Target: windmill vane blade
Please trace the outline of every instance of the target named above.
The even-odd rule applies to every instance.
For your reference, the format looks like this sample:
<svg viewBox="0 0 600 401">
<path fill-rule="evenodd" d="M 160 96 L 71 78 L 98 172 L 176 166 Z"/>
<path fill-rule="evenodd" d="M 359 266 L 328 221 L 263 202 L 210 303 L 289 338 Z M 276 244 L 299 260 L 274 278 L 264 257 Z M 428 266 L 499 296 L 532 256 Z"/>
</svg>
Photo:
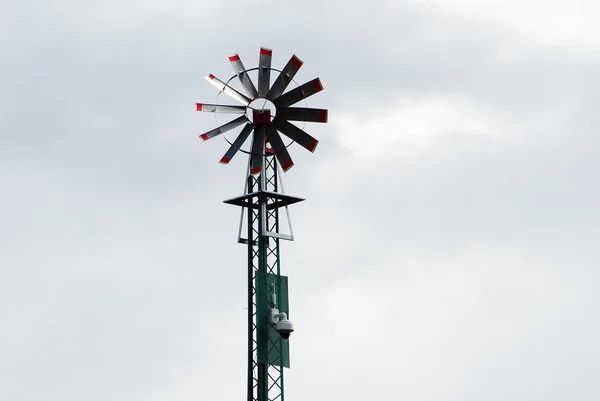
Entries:
<svg viewBox="0 0 600 401">
<path fill-rule="evenodd" d="M 208 132 L 201 135 L 200 136 L 202 139 L 204 141 L 224 133 L 233 129 L 237 127 L 247 121 L 247 116 L 243 115 L 239 117 Z"/>
<path fill-rule="evenodd" d="M 222 113 L 241 114 L 245 113 L 246 107 L 244 106 L 222 105 L 202 103 L 196 103 L 196 110 L 198 111 L 205 112 Z"/>
<path fill-rule="evenodd" d="M 273 100 L 276 107 L 285 107 L 290 106 L 316 93 L 320 92 L 323 88 L 319 78 L 317 78 L 292 90 Z"/>
<path fill-rule="evenodd" d="M 269 90 L 270 82 L 270 72 L 272 56 L 272 50 L 262 47 L 261 46 L 259 58 L 258 83 L 258 95 L 265 98 Z"/>
<path fill-rule="evenodd" d="M 268 125 L 266 128 L 266 135 L 281 166 L 283 171 L 285 172 L 291 168 L 294 164 L 285 145 L 284 144 L 279 134 L 273 125 Z"/>
<path fill-rule="evenodd" d="M 217 78 L 212 74 L 210 74 L 204 78 L 218 89 L 226 94 L 232 98 L 238 101 L 246 106 L 250 103 L 250 99 L 233 88 L 227 85 L 222 81 Z"/>
<path fill-rule="evenodd" d="M 262 164 L 265 146 L 265 126 L 254 126 L 254 132 L 252 146 L 250 168 L 250 173 L 253 175 L 260 173 L 262 169 Z"/>
<path fill-rule="evenodd" d="M 311 122 L 326 123 L 328 118 L 328 110 L 324 109 L 304 108 L 291 107 L 287 108 L 284 107 L 278 110 L 277 115 L 287 120 L 296 121 Z"/>
<path fill-rule="evenodd" d="M 267 94 L 267 98 L 271 100 L 280 96 L 285 90 L 299 69 L 303 63 L 297 56 L 293 55 L 281 72 L 275 81 L 273 85 Z"/>
<path fill-rule="evenodd" d="M 258 93 L 243 64 L 238 54 L 236 54 L 229 57 L 231 63 L 233 68 L 237 75 L 239 80 L 249 96 L 252 98 L 258 97 Z"/>
<path fill-rule="evenodd" d="M 279 131 L 303 147 L 313 153 L 318 143 L 316 139 L 308 134 L 304 131 L 284 119 L 280 119 L 278 115 L 273 121 L 273 123 L 277 129 Z"/>
<path fill-rule="evenodd" d="M 248 122 L 244 127 L 241 132 L 225 154 L 221 159 L 220 163 L 227 165 L 244 143 L 252 131 L 254 125 Z"/>
</svg>

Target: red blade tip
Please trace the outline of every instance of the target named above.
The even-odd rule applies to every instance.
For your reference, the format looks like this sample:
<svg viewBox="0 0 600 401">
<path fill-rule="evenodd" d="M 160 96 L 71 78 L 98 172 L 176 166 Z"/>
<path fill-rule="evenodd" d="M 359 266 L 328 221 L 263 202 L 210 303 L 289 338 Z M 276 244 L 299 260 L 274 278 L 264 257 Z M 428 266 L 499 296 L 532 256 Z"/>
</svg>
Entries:
<svg viewBox="0 0 600 401">
<path fill-rule="evenodd" d="M 266 49 L 268 48 L 261 47 L 260 52 L 260 54 L 263 54 L 267 56 L 272 56 L 272 50 L 270 49 Z"/>
<path fill-rule="evenodd" d="M 240 60 L 240 58 L 238 54 L 233 54 L 235 55 L 229 56 L 229 60 L 232 62 Z"/>
<path fill-rule="evenodd" d="M 224 164 L 228 164 L 229 163 L 231 159 L 229 158 L 223 157 L 220 161 L 220 163 Z"/>
<path fill-rule="evenodd" d="M 286 163 L 286 164 L 282 166 L 283 171 L 285 172 L 291 168 L 294 164 L 292 160 L 290 160 L 290 161 Z"/>
<path fill-rule="evenodd" d="M 262 169 L 261 167 L 258 167 L 251 169 L 250 173 L 253 175 L 260 173 L 261 169 Z"/>
<path fill-rule="evenodd" d="M 313 81 L 315 86 L 317 90 L 318 91 L 324 90 L 323 89 L 323 87 L 319 78 L 317 78 Z"/>
<path fill-rule="evenodd" d="M 204 104 L 198 103 L 196 105 L 196 110 L 198 111 L 202 111 L 203 105 Z"/>
<path fill-rule="evenodd" d="M 326 123 L 328 119 L 328 112 L 327 110 L 323 110 L 321 113 L 320 117 L 320 121 L 324 123 Z"/>
<path fill-rule="evenodd" d="M 207 134 L 203 134 L 199 136 L 201 137 L 200 138 L 204 141 L 208 140 L 209 138 Z"/>
<path fill-rule="evenodd" d="M 297 66 L 298 68 L 302 66 L 303 63 L 297 56 L 293 55 L 291 62 Z"/>
<path fill-rule="evenodd" d="M 314 139 L 313 140 L 310 145 L 309 147 L 309 151 L 313 153 L 316 148 L 318 144 L 318 140 Z"/>
<path fill-rule="evenodd" d="M 216 77 L 212 74 L 209 74 L 207 78 L 212 80 L 213 79 Z"/>
</svg>

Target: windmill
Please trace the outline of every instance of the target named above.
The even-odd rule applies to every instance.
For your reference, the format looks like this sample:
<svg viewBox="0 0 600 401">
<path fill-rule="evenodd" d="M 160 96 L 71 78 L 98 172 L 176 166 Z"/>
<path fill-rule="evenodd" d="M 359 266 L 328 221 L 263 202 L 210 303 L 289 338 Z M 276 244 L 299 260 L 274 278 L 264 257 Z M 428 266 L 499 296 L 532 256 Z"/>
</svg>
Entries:
<svg viewBox="0 0 600 401">
<path fill-rule="evenodd" d="M 289 338 L 295 327 L 288 318 L 288 278 L 281 274 L 279 240 L 294 240 L 287 206 L 304 200 L 284 193 L 280 171 L 287 172 L 294 164 L 287 148 L 295 142 L 312 153 L 316 149 L 318 141 L 292 122 L 307 122 L 326 123 L 328 116 L 328 110 L 294 106 L 324 89 L 318 78 L 287 90 L 303 63 L 295 54 L 281 70 L 271 67 L 272 49 L 260 48 L 258 67 L 246 69 L 238 54 L 228 57 L 235 73 L 226 83 L 211 74 L 204 78 L 222 93 L 239 103 L 233 105 L 196 103 L 196 111 L 223 114 L 237 114 L 234 119 L 200 135 L 204 141 L 231 132 L 240 131 L 232 142 L 226 138 L 230 146 L 219 162 L 227 165 L 239 151 L 249 155 L 244 194 L 223 202 L 242 207 L 237 241 L 248 246 L 248 358 L 247 401 L 284 401 L 283 368 L 289 368 Z M 280 212 L 285 210 L 288 223 L 289 233 L 284 233 L 280 223 Z M 245 238 L 242 233 L 245 211 L 247 211 L 247 229 Z M 242 149 L 251 135 L 250 145 L 248 150 Z M 249 73 L 257 75 L 257 86 L 252 80 Z M 232 84 L 239 81 L 242 88 L 238 91 Z M 271 85 L 272 72 L 278 75 Z M 286 146 L 281 135 L 291 141 Z"/>
</svg>

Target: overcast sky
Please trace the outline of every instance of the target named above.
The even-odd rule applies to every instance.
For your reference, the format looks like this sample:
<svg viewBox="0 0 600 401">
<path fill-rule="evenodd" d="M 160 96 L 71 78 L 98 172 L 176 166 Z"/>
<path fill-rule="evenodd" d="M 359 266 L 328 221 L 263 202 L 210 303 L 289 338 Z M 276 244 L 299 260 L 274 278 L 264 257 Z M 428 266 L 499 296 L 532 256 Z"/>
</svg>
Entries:
<svg viewBox="0 0 600 401">
<path fill-rule="evenodd" d="M 326 90 L 308 99 L 308 106 L 329 108 L 329 124 L 305 127 L 321 141 L 314 155 L 295 145 L 290 150 L 296 164 L 284 177 L 287 192 L 308 200 L 291 208 L 296 242 L 282 244 L 282 271 L 290 280 L 290 316 L 297 326 L 290 343 L 292 369 L 286 371 L 286 400 L 477 401 L 597 401 L 600 397 L 600 294 L 599 122 L 600 80 L 600 5 L 594 0 L 542 0 L 304 1 L 295 3 L 278 1 L 10 0 L 0 3 L 0 401 L 228 401 L 245 399 L 246 251 L 236 240 L 239 210 L 221 201 L 242 194 L 246 159 L 238 156 L 228 167 L 217 163 L 227 147 L 221 138 L 202 143 L 198 135 L 216 126 L 213 116 L 195 112 L 194 102 L 214 102 L 217 91 L 202 78 L 209 73 L 228 79 L 233 72 L 226 56 L 238 52 L 247 67 L 256 67 L 260 45 L 273 49 L 273 66 L 281 69 L 294 53 L 305 63 L 295 78 L 300 84 L 319 76 Z"/>
</svg>

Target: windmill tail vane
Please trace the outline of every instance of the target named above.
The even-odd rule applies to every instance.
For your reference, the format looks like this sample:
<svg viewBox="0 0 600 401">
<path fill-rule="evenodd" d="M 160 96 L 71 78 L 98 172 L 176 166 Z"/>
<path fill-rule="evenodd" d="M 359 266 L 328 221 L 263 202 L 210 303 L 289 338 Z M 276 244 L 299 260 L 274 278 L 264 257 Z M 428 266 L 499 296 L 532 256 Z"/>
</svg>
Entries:
<svg viewBox="0 0 600 401">
<path fill-rule="evenodd" d="M 229 105 L 221 104 L 197 103 L 196 110 L 202 112 L 239 115 L 230 121 L 200 135 L 201 139 L 205 141 L 243 126 L 241 130 L 219 162 L 227 165 L 242 147 L 252 133 L 252 139 L 249 151 L 241 151 L 250 155 L 250 173 L 255 176 L 264 169 L 264 156 L 274 155 L 284 172 L 289 170 L 294 164 L 281 135 L 282 135 L 313 153 L 319 141 L 290 121 L 326 123 L 328 118 L 328 111 L 324 109 L 301 107 L 292 107 L 297 103 L 323 90 L 319 77 L 285 92 L 303 63 L 296 55 L 292 56 L 281 71 L 271 68 L 272 50 L 262 47 L 259 54 L 258 68 L 246 69 L 238 53 L 228 57 L 245 94 L 210 73 L 205 79 L 223 93 L 240 104 Z M 256 87 L 248 72 L 257 70 L 258 80 Z M 272 71 L 280 72 L 274 82 L 270 85 Z"/>
</svg>

